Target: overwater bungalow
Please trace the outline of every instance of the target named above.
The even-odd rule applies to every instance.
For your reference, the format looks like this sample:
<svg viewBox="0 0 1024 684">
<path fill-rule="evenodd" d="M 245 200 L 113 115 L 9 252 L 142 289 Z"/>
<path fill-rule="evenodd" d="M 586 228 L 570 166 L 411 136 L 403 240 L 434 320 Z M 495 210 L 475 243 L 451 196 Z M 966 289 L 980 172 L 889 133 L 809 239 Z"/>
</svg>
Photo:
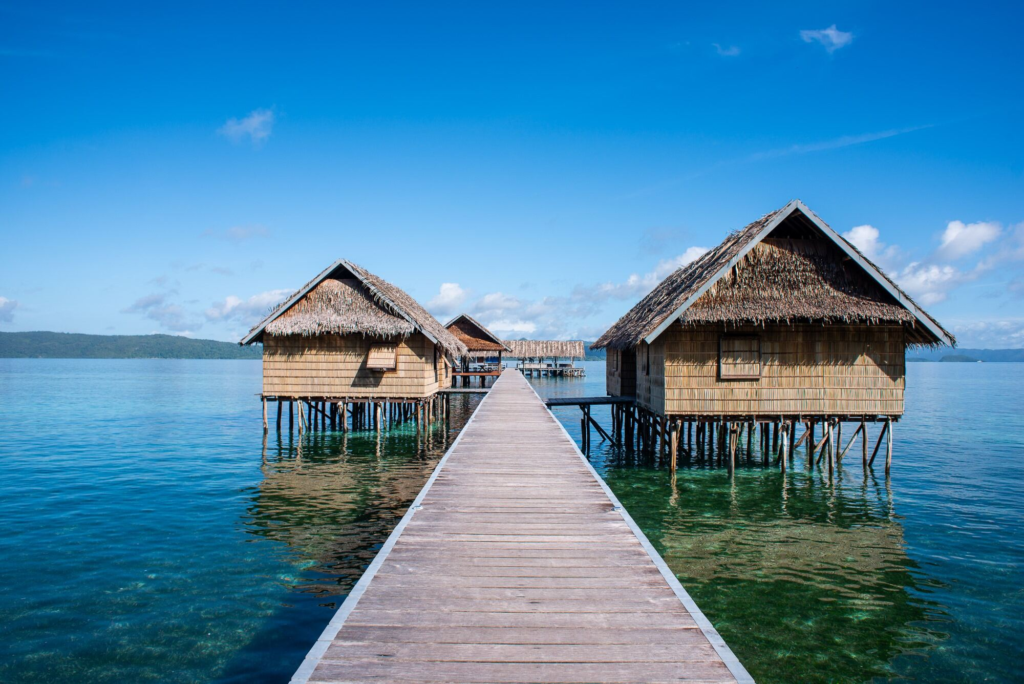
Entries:
<svg viewBox="0 0 1024 684">
<path fill-rule="evenodd" d="M 471 316 L 463 313 L 446 323 L 445 328 L 464 344 L 468 350 L 455 374 L 456 378 L 461 377 L 466 384 L 472 376 L 479 377 L 482 385 L 488 377 L 496 377 L 500 375 L 502 364 L 502 355 L 510 350 L 504 342 Z"/>
<path fill-rule="evenodd" d="M 518 369 L 528 377 L 536 376 L 581 377 L 585 375 L 585 369 L 575 366 L 575 360 L 585 358 L 585 344 L 578 340 L 563 341 L 539 340 L 506 340 L 505 343 L 509 350 L 509 356 L 519 359 Z"/>
<path fill-rule="evenodd" d="M 468 353 L 467 347 L 404 291 L 348 260 L 338 260 L 274 309 L 239 342 L 243 345 L 263 343 L 263 378 L 264 426 L 267 426 L 267 401 L 277 402 L 277 424 L 280 429 L 283 404 L 287 403 L 291 425 L 294 405 L 299 404 L 299 430 L 335 427 L 348 430 L 350 413 L 352 428 L 379 428 L 412 419 L 418 425 L 443 416 L 447 405 L 439 399 L 438 391 L 451 386 L 452 370 L 457 360 Z"/>
<path fill-rule="evenodd" d="M 720 446 L 733 466 L 741 429 L 747 427 L 748 441 L 755 425 L 762 425 L 762 450 L 776 452 L 784 468 L 796 424 L 803 422 L 810 455 L 827 454 L 829 467 L 846 452 L 837 443 L 844 420 L 859 423 L 849 445 L 860 434 L 864 461 L 868 464 L 865 422 L 884 422 L 871 461 L 885 436 L 887 473 L 892 453 L 892 424 L 904 413 L 905 351 L 910 346 L 955 345 L 955 339 L 872 262 L 797 199 L 730 235 L 722 244 L 670 275 L 599 338 L 592 348 L 607 350 L 607 393 L 635 397 L 635 406 L 616 410 L 617 430 L 624 428 L 641 442 L 666 444 L 673 456 L 680 445 L 694 452 L 694 426 L 699 449 L 713 444 L 717 428 Z M 822 441 L 814 442 L 814 424 L 823 425 Z M 769 441 L 765 427 L 775 430 Z"/>
</svg>

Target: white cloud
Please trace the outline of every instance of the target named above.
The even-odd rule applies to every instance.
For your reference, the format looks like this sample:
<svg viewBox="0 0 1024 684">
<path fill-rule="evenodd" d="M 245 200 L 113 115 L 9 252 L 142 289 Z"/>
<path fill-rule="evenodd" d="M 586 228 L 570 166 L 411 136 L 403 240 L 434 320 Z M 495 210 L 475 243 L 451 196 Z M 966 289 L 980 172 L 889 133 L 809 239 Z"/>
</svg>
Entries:
<svg viewBox="0 0 1024 684">
<path fill-rule="evenodd" d="M 167 294 L 155 293 L 137 299 L 132 305 L 123 309 L 121 313 L 140 314 L 151 320 L 155 321 L 167 330 L 175 332 L 191 332 L 191 329 L 201 327 L 201 323 L 194 320 L 181 306 L 167 301 Z"/>
<path fill-rule="evenodd" d="M 513 296 L 507 295 L 499 291 L 500 292 L 488 293 L 481 297 L 473 306 L 473 311 L 478 314 L 500 315 L 504 312 L 521 308 L 523 306 L 522 301 Z"/>
<path fill-rule="evenodd" d="M 1001 234 L 1001 228 L 998 223 L 990 222 L 981 222 L 966 224 L 959 220 L 949 222 L 942 236 L 942 242 L 938 252 L 942 257 L 954 260 L 975 252 L 981 249 L 984 245 L 997 239 Z"/>
<path fill-rule="evenodd" d="M 230 118 L 222 127 L 218 129 L 218 133 L 237 144 L 247 140 L 255 146 L 261 145 L 271 134 L 275 118 L 274 112 L 269 109 L 256 109 L 242 119 Z"/>
<path fill-rule="evenodd" d="M 966 348 L 1024 348 L 1024 319 L 1008 319 L 1006 320 L 958 322 L 952 322 L 951 328 L 958 340 L 958 346 Z"/>
<path fill-rule="evenodd" d="M 630 275 L 625 281 L 617 283 L 610 282 L 588 287 L 584 286 L 577 286 L 574 290 L 574 296 L 595 301 L 611 299 L 623 299 L 638 298 L 644 296 L 669 275 L 678 269 L 696 260 L 709 250 L 703 247 L 694 246 L 687 249 L 684 253 L 673 258 L 659 261 L 653 270 L 643 275 L 635 273 Z"/>
<path fill-rule="evenodd" d="M 427 307 L 430 311 L 436 315 L 451 315 L 457 313 L 460 308 L 465 301 L 468 295 L 468 291 L 462 288 L 456 283 L 442 283 L 439 290 L 439 293 L 428 302 Z"/>
<path fill-rule="evenodd" d="M 809 43 L 816 42 L 824 46 L 830 54 L 839 49 L 852 43 L 854 37 L 852 33 L 838 30 L 835 24 L 827 28 L 820 30 L 800 30 L 800 36 L 803 41 Z"/>
<path fill-rule="evenodd" d="M 504 339 L 517 335 L 528 335 L 533 333 L 538 329 L 535 323 L 518 319 L 501 319 L 492 321 L 488 324 L 488 328 Z"/>
<path fill-rule="evenodd" d="M 4 297 L 0 297 L 0 322 L 12 322 L 13 320 L 14 310 L 18 307 L 19 303 L 18 301 L 9 299 Z"/>
<path fill-rule="evenodd" d="M 927 264 L 913 262 L 901 271 L 896 278 L 899 285 L 923 305 L 935 304 L 946 299 L 949 291 L 971 278 L 954 267 L 949 265 Z"/>
<path fill-rule="evenodd" d="M 843 236 L 869 259 L 887 271 L 894 269 L 901 255 L 898 247 L 894 245 L 888 246 L 879 239 L 880 231 L 871 225 L 859 225 L 842 234 Z"/>
<path fill-rule="evenodd" d="M 295 291 L 288 289 L 276 289 L 255 295 L 245 300 L 233 295 L 227 297 L 222 301 L 215 303 L 205 311 L 206 318 L 211 321 L 237 320 L 248 323 L 253 323 Z"/>
<path fill-rule="evenodd" d="M 737 46 L 731 46 L 725 47 L 717 43 L 713 43 L 718 55 L 728 57 L 738 56 L 742 50 Z"/>
</svg>

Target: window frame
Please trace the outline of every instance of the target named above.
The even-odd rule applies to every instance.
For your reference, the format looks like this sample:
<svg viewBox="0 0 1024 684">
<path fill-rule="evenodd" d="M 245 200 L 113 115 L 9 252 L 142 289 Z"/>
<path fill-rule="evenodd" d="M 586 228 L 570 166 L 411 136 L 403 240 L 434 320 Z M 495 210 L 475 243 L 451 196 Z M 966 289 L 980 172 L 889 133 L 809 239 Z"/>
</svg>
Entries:
<svg viewBox="0 0 1024 684">
<path fill-rule="evenodd" d="M 367 352 L 366 359 L 366 367 L 370 372 L 379 373 L 394 373 L 398 371 L 399 367 L 399 363 L 398 344 L 377 343 L 373 343 Z M 390 368 L 386 368 L 378 366 L 370 366 L 370 359 L 375 350 L 393 348 L 394 360 L 394 366 Z"/>
<path fill-rule="evenodd" d="M 718 357 L 717 361 L 718 369 L 718 381 L 745 381 L 760 380 L 762 376 L 762 352 L 761 337 L 757 335 L 747 334 L 721 334 L 718 340 Z M 730 374 L 726 375 L 723 368 L 723 345 L 726 340 L 756 340 L 757 374 Z"/>
</svg>

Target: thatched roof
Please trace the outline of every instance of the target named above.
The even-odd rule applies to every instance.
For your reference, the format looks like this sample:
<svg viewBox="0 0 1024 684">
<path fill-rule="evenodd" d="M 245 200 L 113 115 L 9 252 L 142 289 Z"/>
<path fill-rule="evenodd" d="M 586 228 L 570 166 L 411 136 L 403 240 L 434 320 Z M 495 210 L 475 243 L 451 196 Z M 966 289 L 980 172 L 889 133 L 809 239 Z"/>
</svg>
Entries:
<svg viewBox="0 0 1024 684">
<path fill-rule="evenodd" d="M 678 320 L 682 325 L 718 323 L 729 325 L 808 322 L 837 323 L 900 324 L 906 326 L 910 345 L 955 345 L 955 338 L 851 244 L 834 231 L 798 199 L 731 234 L 722 244 L 669 276 L 599 338 L 592 348 L 630 349 L 642 341 L 651 342 Z"/>
<path fill-rule="evenodd" d="M 314 336 L 322 334 L 358 334 L 378 338 L 403 337 L 419 331 L 455 359 L 468 351 L 465 346 L 404 291 L 349 261 L 340 259 L 275 308 L 239 342 L 243 345 L 261 341 L 264 334 Z"/>
<path fill-rule="evenodd" d="M 527 340 L 506 340 L 505 344 L 510 351 L 509 356 L 518 358 L 585 358 L 585 348 L 582 341 L 549 341 Z"/>
<path fill-rule="evenodd" d="M 492 333 L 484 326 L 467 314 L 461 314 L 445 324 L 445 328 L 463 343 L 472 352 L 506 352 L 508 348 L 503 341 Z"/>
</svg>

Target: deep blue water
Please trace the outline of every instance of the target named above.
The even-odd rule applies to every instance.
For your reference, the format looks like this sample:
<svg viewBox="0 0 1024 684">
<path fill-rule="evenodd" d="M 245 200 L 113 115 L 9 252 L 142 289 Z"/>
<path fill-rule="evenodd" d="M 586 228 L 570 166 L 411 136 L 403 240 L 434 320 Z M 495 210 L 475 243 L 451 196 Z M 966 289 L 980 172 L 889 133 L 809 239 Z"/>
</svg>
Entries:
<svg viewBox="0 0 1024 684">
<path fill-rule="evenodd" d="M 0 682 L 60 681 L 285 682 L 420 488 L 478 399 L 460 397 L 450 431 L 438 429 L 420 439 L 408 428 L 377 438 L 375 433 L 278 438 L 273 428 L 264 448 L 259 403 L 260 364 L 246 361 L 0 360 L 0 473 Z M 1024 364 L 911 364 L 908 369 L 907 416 L 897 425 L 892 479 L 863 473 L 857 457 L 832 482 L 798 464 L 786 475 L 750 462 L 734 476 L 698 465 L 684 466 L 673 480 L 664 467 L 595 442 L 592 460 L 701 606 L 759 681 L 1017 681 L 1024 644 L 1024 414 Z M 589 363 L 586 381 L 536 381 L 541 394 L 603 394 L 603 365 Z M 557 415 L 578 438 L 579 411 L 559 408 Z"/>
</svg>

